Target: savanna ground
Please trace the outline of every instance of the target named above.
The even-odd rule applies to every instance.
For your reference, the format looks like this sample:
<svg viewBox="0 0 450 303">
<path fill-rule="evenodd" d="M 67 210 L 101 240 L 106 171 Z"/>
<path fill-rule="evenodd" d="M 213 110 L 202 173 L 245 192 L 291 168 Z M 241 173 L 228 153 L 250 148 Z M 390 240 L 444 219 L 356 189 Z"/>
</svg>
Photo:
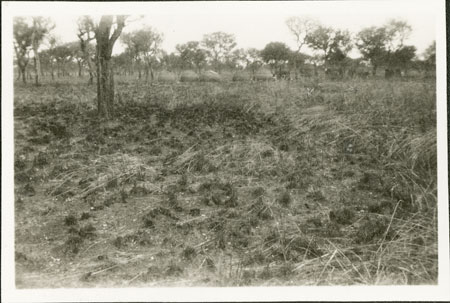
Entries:
<svg viewBox="0 0 450 303">
<path fill-rule="evenodd" d="M 153 84 L 116 78 L 116 118 L 110 122 L 99 121 L 95 108 L 96 88 L 73 78 L 57 83 L 48 82 L 39 87 L 16 83 L 14 93 L 15 171 L 15 238 L 16 284 L 17 288 L 124 286 L 215 286 L 429 284 L 437 284 L 437 205 L 435 81 L 431 80 L 371 80 L 333 81 L 309 79 L 297 82 L 237 83 L 232 82 Z"/>
</svg>

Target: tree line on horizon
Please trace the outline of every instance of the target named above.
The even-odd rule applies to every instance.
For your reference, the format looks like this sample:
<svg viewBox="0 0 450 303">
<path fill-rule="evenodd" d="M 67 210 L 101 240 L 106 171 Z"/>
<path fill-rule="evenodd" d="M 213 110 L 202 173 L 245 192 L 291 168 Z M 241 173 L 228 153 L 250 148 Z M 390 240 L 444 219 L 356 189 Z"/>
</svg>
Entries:
<svg viewBox="0 0 450 303">
<path fill-rule="evenodd" d="M 402 75 L 412 68 L 427 73 L 435 70 L 435 41 L 422 53 L 423 59 L 419 59 L 416 46 L 404 44 L 412 32 L 412 27 L 404 21 L 391 20 L 380 26 L 372 26 L 364 28 L 356 34 L 352 34 L 347 30 L 335 29 L 310 18 L 294 17 L 286 19 L 286 25 L 295 41 L 296 49 L 291 49 L 283 42 L 276 41 L 268 43 L 263 49 L 249 48 L 238 48 L 235 35 L 223 32 L 206 33 L 201 41 L 190 41 L 177 45 L 174 52 L 168 53 L 161 47 L 165 35 L 149 25 L 127 33 L 122 33 L 128 16 L 102 16 L 99 22 L 95 22 L 91 16 L 81 16 L 77 21 L 77 41 L 62 43 L 51 33 L 55 26 L 50 18 L 38 17 L 14 17 L 13 34 L 14 38 L 15 62 L 17 69 L 17 80 L 21 80 L 25 83 L 30 76 L 29 63 L 32 59 L 34 82 L 39 86 L 41 77 L 47 74 L 53 79 L 66 76 L 76 68 L 78 76 L 89 75 L 89 84 L 93 84 L 97 78 L 98 108 L 101 115 L 108 116 L 112 112 L 114 95 L 114 74 L 136 75 L 138 79 L 154 80 L 156 71 L 167 71 L 179 74 L 183 71 L 190 70 L 200 73 L 207 70 L 212 70 L 218 73 L 227 72 L 244 72 L 254 75 L 258 70 L 267 69 L 276 78 L 298 79 L 305 76 L 318 76 L 318 70 L 323 71 L 326 76 L 337 79 L 357 76 L 366 77 L 370 74 L 375 75 L 380 68 L 384 68 L 386 77 Z M 112 55 L 113 46 L 119 38 L 124 47 L 123 53 Z M 356 48 L 362 56 L 355 59 L 349 57 L 349 53 Z M 310 55 L 303 52 L 306 46 L 314 53 Z"/>
<path fill-rule="evenodd" d="M 435 42 L 433 42 L 423 54 L 423 60 L 418 59 L 416 46 L 404 44 L 413 30 L 405 21 L 391 20 L 381 26 L 366 27 L 353 36 L 348 30 L 334 29 L 309 18 L 293 17 L 286 20 L 286 24 L 296 44 L 296 48 L 292 50 L 283 42 L 270 42 L 261 50 L 254 48 L 238 48 L 234 34 L 219 32 L 204 34 L 202 41 L 190 41 L 177 45 L 174 52 L 168 53 L 161 47 L 165 36 L 155 28 L 148 26 L 121 35 L 120 39 L 125 51 L 112 57 L 116 72 L 129 75 L 137 74 L 138 79 L 154 80 L 156 70 L 167 70 L 178 74 L 183 70 L 192 70 L 198 73 L 208 69 L 218 72 L 227 71 L 245 70 L 253 74 L 259 69 L 265 66 L 276 76 L 281 77 L 290 74 L 296 79 L 301 75 L 317 74 L 318 67 L 323 67 L 331 76 L 352 76 L 357 73 L 367 75 L 369 67 L 371 75 L 375 75 L 381 66 L 393 73 L 405 72 L 411 69 L 433 69 L 435 62 Z M 29 61 L 33 60 L 35 81 L 39 82 L 39 74 L 46 72 L 53 78 L 64 76 L 76 66 L 78 76 L 82 76 L 84 70 L 89 76 L 89 83 L 93 84 L 95 73 L 95 45 L 94 22 L 90 16 L 83 16 L 78 19 L 77 28 L 78 41 L 62 43 L 51 32 L 54 26 L 50 18 L 36 17 L 28 18 L 20 17 L 14 19 L 15 60 L 18 70 L 18 76 L 26 83 L 25 71 Z M 362 56 L 355 59 L 348 57 L 349 53 L 356 48 Z M 306 47 L 313 51 L 313 56 L 301 51 Z M 47 48 L 40 50 L 43 46 Z"/>
</svg>

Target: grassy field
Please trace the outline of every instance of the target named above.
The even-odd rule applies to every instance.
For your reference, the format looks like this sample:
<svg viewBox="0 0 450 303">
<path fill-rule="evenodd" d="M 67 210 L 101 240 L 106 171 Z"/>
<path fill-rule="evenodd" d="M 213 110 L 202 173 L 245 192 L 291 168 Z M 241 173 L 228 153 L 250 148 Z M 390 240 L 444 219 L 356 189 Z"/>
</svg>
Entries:
<svg viewBox="0 0 450 303">
<path fill-rule="evenodd" d="M 298 82 L 242 83 L 148 84 L 118 79 L 116 86 L 117 112 L 114 121 L 98 121 L 95 109 L 96 87 L 81 83 L 47 83 L 39 87 L 17 83 L 14 90 L 15 178 L 15 238 L 16 284 L 17 288 L 125 286 L 212 286 L 437 284 L 437 245 L 436 88 L 433 80 L 376 80 L 336 82 L 307 80 Z"/>
</svg>

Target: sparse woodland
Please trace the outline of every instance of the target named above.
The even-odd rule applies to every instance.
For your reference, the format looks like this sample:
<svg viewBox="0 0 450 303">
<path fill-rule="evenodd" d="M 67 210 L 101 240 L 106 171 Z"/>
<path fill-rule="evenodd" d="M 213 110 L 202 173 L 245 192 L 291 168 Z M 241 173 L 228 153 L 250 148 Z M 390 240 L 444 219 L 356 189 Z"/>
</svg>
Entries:
<svg viewBox="0 0 450 303">
<path fill-rule="evenodd" d="M 83 15 L 74 26 L 79 40 L 64 44 L 53 33 L 53 20 L 40 17 L 26 17 L 14 19 L 14 146 L 16 287 L 24 288 L 124 286 L 205 286 L 343 285 L 437 284 L 437 181 L 435 43 L 422 54 L 405 42 L 413 29 L 404 21 L 392 20 L 380 27 L 367 27 L 356 33 L 328 27 L 312 19 L 293 17 L 285 21 L 298 48 L 292 50 L 282 41 L 269 42 L 263 49 L 240 49 L 233 34 L 220 32 L 206 33 L 202 41 L 181 41 L 171 54 L 162 48 L 165 34 L 150 26 L 128 32 L 129 16 L 103 16 L 97 20 Z M 125 47 L 121 54 L 112 52 L 119 42 Z M 360 58 L 349 57 L 353 49 L 359 52 Z"/>
</svg>

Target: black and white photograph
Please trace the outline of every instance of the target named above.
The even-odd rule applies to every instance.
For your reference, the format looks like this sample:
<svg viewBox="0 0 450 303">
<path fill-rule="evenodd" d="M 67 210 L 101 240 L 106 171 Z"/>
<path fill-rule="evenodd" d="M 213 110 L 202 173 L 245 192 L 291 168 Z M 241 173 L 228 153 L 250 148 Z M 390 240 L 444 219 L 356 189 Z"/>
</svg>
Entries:
<svg viewBox="0 0 450 303">
<path fill-rule="evenodd" d="M 2 2 L 2 294 L 6 302 L 79 301 L 163 301 L 354 300 L 450 300 L 449 255 L 445 1 L 390 1 L 210 1 L 136 2 Z"/>
</svg>

